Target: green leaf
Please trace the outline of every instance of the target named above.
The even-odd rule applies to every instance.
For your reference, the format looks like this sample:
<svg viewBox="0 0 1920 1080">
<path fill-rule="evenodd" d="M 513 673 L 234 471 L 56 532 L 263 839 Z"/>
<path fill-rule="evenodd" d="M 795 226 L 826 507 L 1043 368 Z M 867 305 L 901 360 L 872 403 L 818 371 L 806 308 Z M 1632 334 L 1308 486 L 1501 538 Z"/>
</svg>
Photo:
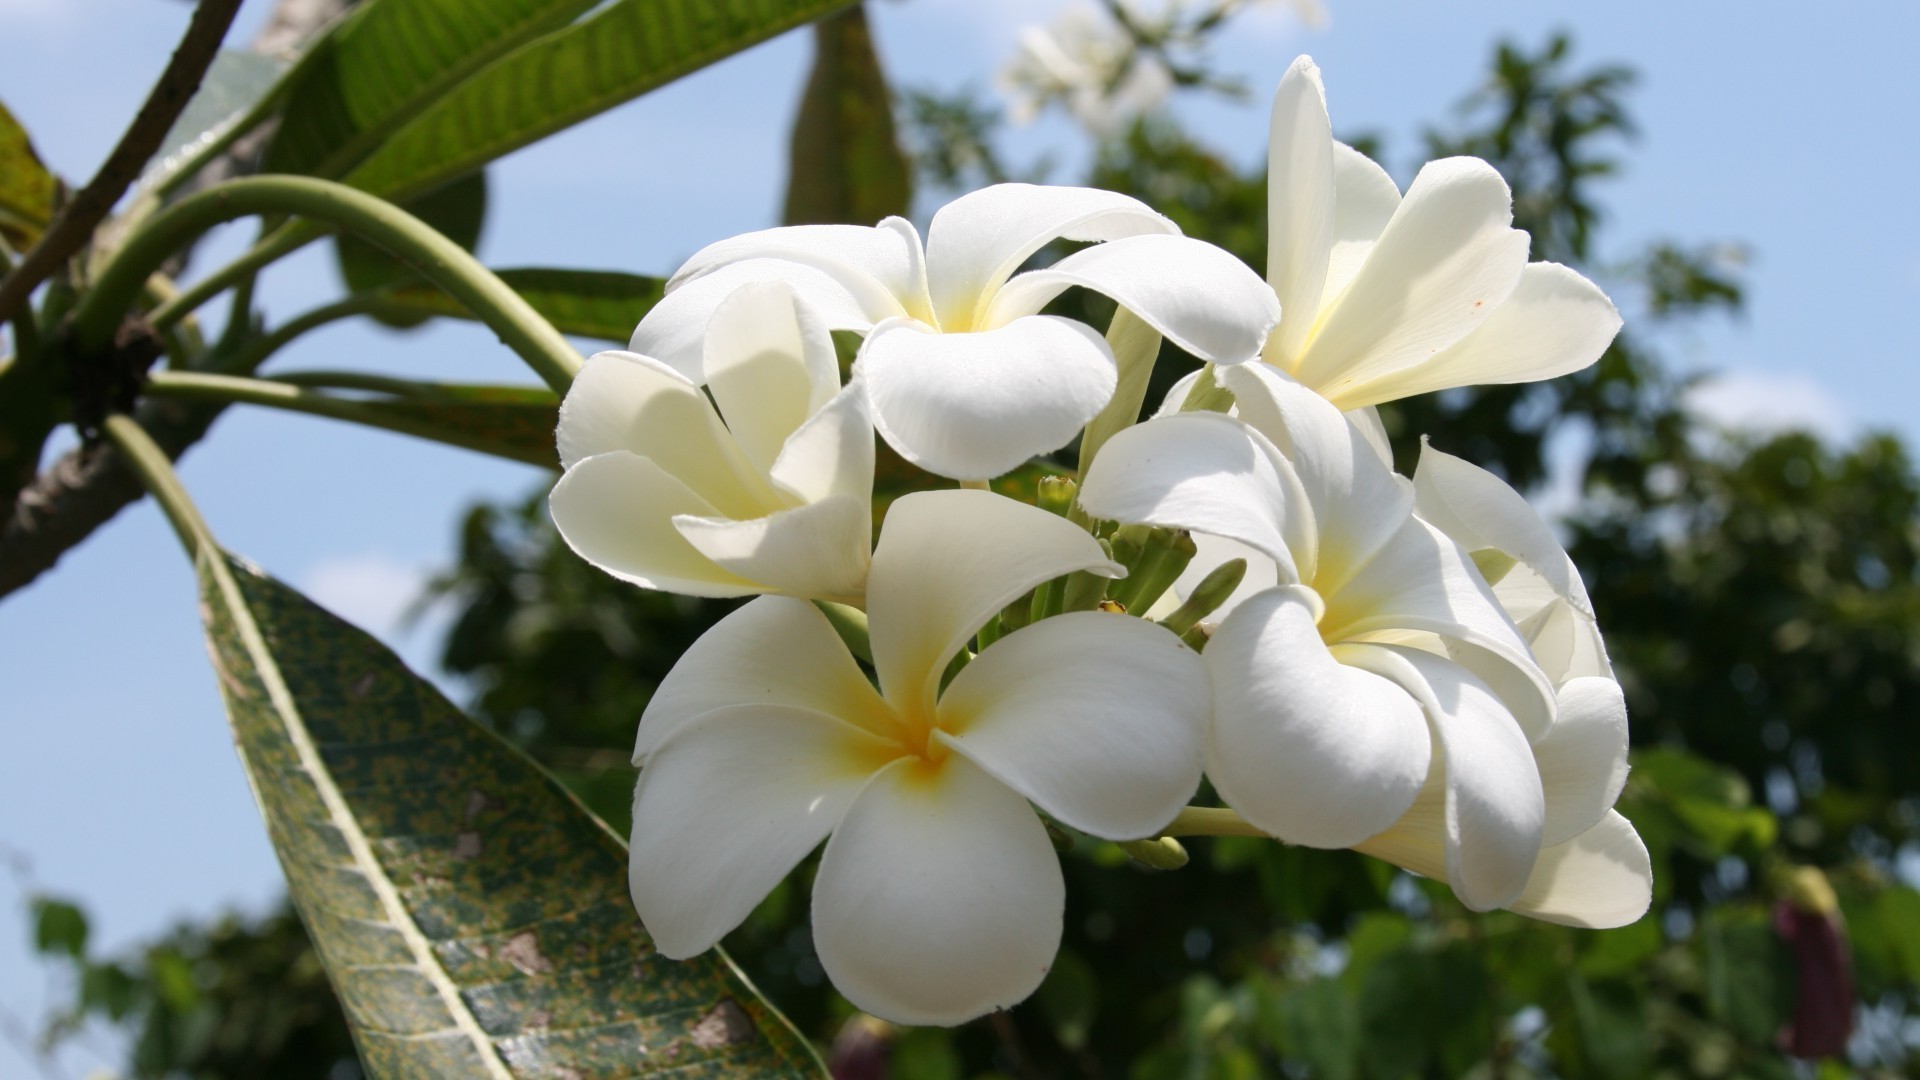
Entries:
<svg viewBox="0 0 1920 1080">
<path fill-rule="evenodd" d="M 463 715 L 373 639 L 329 615 L 295 592 L 208 545 L 198 562 L 203 617 L 238 751 L 303 919 L 347 1013 L 363 1060 L 374 1076 L 593 1076 L 663 1072 L 699 1076 L 790 1076 L 819 1072 L 811 1051 L 718 951 L 683 963 L 656 954 L 628 901 L 623 844 L 519 752 Z"/>
<path fill-rule="evenodd" d="M 188 161 L 194 151 L 227 133 L 228 127 L 248 116 L 275 86 L 288 67 L 286 60 L 242 49 L 223 49 L 217 54 L 195 94 L 169 130 L 142 177 L 141 184 L 149 186 L 159 183 Z"/>
<path fill-rule="evenodd" d="M 332 31 L 314 43 L 290 77 L 282 124 L 266 154 L 263 171 L 338 178 L 360 163 L 390 135 L 474 74 L 530 41 L 567 25 L 594 5 L 594 0 L 370 0 L 361 4 Z"/>
<path fill-rule="evenodd" d="M 9 110 L 0 103 L 0 239 L 22 252 L 36 241 L 52 218 L 57 184 L 33 149 L 30 139 Z"/>
<path fill-rule="evenodd" d="M 814 24 L 815 60 L 793 129 L 784 217 L 785 224 L 840 223 L 870 225 L 886 217 L 910 212 L 912 167 L 898 144 L 893 115 L 893 94 L 881 70 L 863 8 L 856 6 Z"/>
<path fill-rule="evenodd" d="M 614 272 L 539 268 L 496 270 L 499 277 L 560 331 L 569 335 L 627 344 L 638 322 L 664 294 L 664 279 Z M 470 311 L 434 286 L 418 281 L 391 289 L 383 306 L 395 314 L 424 314 L 472 319 Z"/>
<path fill-rule="evenodd" d="M 89 933 L 89 923 L 83 911 L 73 903 L 52 897 L 36 896 L 31 901 L 36 951 L 45 954 L 60 954 L 77 960 L 83 958 Z"/>
<path fill-rule="evenodd" d="M 558 420 L 558 397 L 542 387 L 475 386 L 462 388 L 463 395 L 358 402 L 363 412 L 394 430 L 550 469 L 559 466 L 554 434 Z"/>
<path fill-rule="evenodd" d="M 485 171 L 478 171 L 410 201 L 404 208 L 430 226 L 470 252 L 476 248 L 483 228 L 489 199 Z M 377 246 L 350 233 L 335 236 L 335 254 L 340 275 L 349 293 L 369 292 L 418 279 L 418 274 L 409 265 Z M 377 309 L 369 314 L 379 322 L 397 329 L 411 328 L 425 322 L 431 314 Z"/>
<path fill-rule="evenodd" d="M 499 157 L 846 4 L 846 0 L 619 0 L 588 18 L 531 43 L 444 93 L 344 178 L 361 189 L 398 200 L 427 191 Z"/>
</svg>

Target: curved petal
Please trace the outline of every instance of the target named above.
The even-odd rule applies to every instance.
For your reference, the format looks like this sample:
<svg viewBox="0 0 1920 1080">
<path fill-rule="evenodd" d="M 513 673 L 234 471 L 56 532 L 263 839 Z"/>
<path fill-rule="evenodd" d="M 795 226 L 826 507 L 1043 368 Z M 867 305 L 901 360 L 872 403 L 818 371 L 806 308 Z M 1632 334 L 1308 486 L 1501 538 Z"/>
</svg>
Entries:
<svg viewBox="0 0 1920 1080">
<path fill-rule="evenodd" d="M 1320 301 L 1322 309 L 1329 307 L 1345 293 L 1402 201 L 1398 186 L 1381 166 L 1347 145 L 1335 141 L 1333 149 L 1334 203 L 1333 235 L 1326 278 Z"/>
<path fill-rule="evenodd" d="M 738 518 L 758 517 L 784 504 L 716 414 L 707 398 L 693 383 L 658 360 L 642 355 L 608 350 L 588 358 L 561 403 L 557 437 L 563 467 L 570 470 L 587 457 L 623 451 L 648 459 L 692 490 L 719 513 Z"/>
<path fill-rule="evenodd" d="M 770 470 L 769 477 L 775 487 L 801 500 L 816 501 L 835 495 L 856 497 L 870 503 L 873 488 L 875 458 L 874 435 L 861 368 L 856 368 L 847 385 L 786 440 Z"/>
<path fill-rule="evenodd" d="M 1266 279 L 1287 316 L 1268 346 L 1268 360 L 1289 368 L 1304 346 L 1321 306 L 1332 244 L 1336 198 L 1332 134 L 1321 73 L 1309 56 L 1296 57 L 1278 86 L 1271 108 L 1268 159 L 1268 243 Z"/>
<path fill-rule="evenodd" d="M 1557 684 L 1572 678 L 1591 676 L 1613 679 L 1614 672 L 1595 620 L 1550 593 L 1544 581 L 1525 569 L 1516 567 L 1495 590 L 1495 595 L 1510 612 L 1537 605 L 1537 611 L 1519 624 L 1519 628 L 1541 669 Z M 1547 594 L 1546 602 L 1540 603 L 1541 594 Z"/>
<path fill-rule="evenodd" d="M 896 500 L 888 511 L 868 576 L 868 606 L 874 664 L 883 693 L 899 708 L 932 718 L 938 681 L 947 663 L 990 617 L 1040 582 L 1081 569 L 1118 577 L 1125 570 L 1108 559 L 1096 540 L 1065 518 L 990 492 L 950 490 L 913 493 Z"/>
<path fill-rule="evenodd" d="M 1598 360 L 1623 324 L 1617 309 L 1597 285 L 1567 267 L 1547 262 L 1527 263 L 1512 294 L 1498 305 L 1479 327 L 1439 353 L 1406 367 L 1387 371 L 1369 380 L 1352 382 L 1338 392 L 1342 408 L 1354 408 L 1454 387 L 1539 381 L 1581 370 Z"/>
<path fill-rule="evenodd" d="M 737 926 L 785 875 L 834 828 L 886 754 L 887 745 L 871 735 L 819 713 L 779 707 L 745 706 L 707 714 L 658 746 L 643 769 L 636 787 L 629 859 L 629 888 L 635 907 L 661 954 L 680 960 L 704 951 Z"/>
<path fill-rule="evenodd" d="M 718 516 L 719 510 L 650 460 L 621 450 L 589 457 L 572 465 L 550 493 L 549 508 L 559 533 L 577 555 L 615 577 L 648 588 L 694 596 L 717 597 L 743 596 L 762 591 L 758 585 L 719 567 L 698 552 L 674 529 L 674 515 Z"/>
<path fill-rule="evenodd" d="M 1593 611 L 1580 576 L 1548 525 L 1523 496 L 1494 474 L 1462 459 L 1437 450 L 1423 436 L 1420 459 L 1413 480 L 1416 496 L 1415 511 L 1469 551 L 1492 549 L 1505 554 L 1542 576 L 1557 595 L 1591 616 Z"/>
<path fill-rule="evenodd" d="M 1543 844 L 1551 846 L 1565 842 L 1592 827 L 1615 804 L 1627 778 L 1628 723 L 1625 702 L 1620 685 L 1612 679 L 1585 677 L 1571 680 L 1559 689 L 1556 722 L 1532 747 L 1545 794 L 1547 812 Z"/>
<path fill-rule="evenodd" d="M 1419 706 L 1402 687 L 1378 675 L 1339 663 L 1322 642 L 1313 624 L 1317 603 L 1307 588 L 1284 585 L 1247 599 L 1220 625 L 1203 654 L 1214 691 L 1214 721 L 1207 748 L 1207 773 L 1224 800 L 1257 827 L 1287 842 L 1327 848 L 1349 847 L 1389 827 L 1402 816 L 1420 789 L 1430 764 L 1432 738 Z"/>
<path fill-rule="evenodd" d="M 1393 457 L 1391 445 L 1383 420 L 1377 408 L 1367 407 L 1344 412 L 1344 416 L 1386 466 L 1392 469 Z"/>
<path fill-rule="evenodd" d="M 1178 227 L 1137 199 L 1094 188 L 1046 186 L 1012 183 L 996 185 L 962 196 L 936 212 L 927 233 L 927 262 L 930 293 L 940 327 L 949 332 L 973 330 L 984 320 L 996 290 L 1030 257 L 1053 240 L 1103 241 L 1150 233 L 1178 233 Z"/>
<path fill-rule="evenodd" d="M 1311 552 L 1313 514 L 1292 467 L 1263 436 L 1238 420 L 1214 413 L 1184 413 L 1157 418 L 1119 432 L 1101 449 L 1078 491 L 1081 506 L 1095 518 L 1189 530 L 1230 539 L 1252 548 L 1280 567 L 1280 577 L 1288 582 L 1299 581 L 1293 549 L 1304 547 Z"/>
<path fill-rule="evenodd" d="M 1629 821 L 1616 812 L 1609 810 L 1595 826 L 1569 841 L 1543 850 L 1522 894 L 1507 907 L 1518 913 L 1555 924 L 1592 929 L 1608 929 L 1628 925 L 1643 916 L 1651 905 L 1652 871 L 1649 853 Z"/>
<path fill-rule="evenodd" d="M 779 259 L 759 258 L 722 266 L 671 290 L 647 312 L 633 333 L 629 350 L 656 358 L 693 381 L 702 382 L 704 341 L 715 311 L 725 299 L 743 284 L 776 281 L 788 284 L 798 296 L 815 309 L 828 329 L 866 332 L 878 321 L 907 314 L 892 298 L 877 294 L 858 296 L 828 274 L 814 267 Z"/>
<path fill-rule="evenodd" d="M 987 325 L 1000 325 L 1037 312 L 1066 289 L 1075 285 L 1106 295 L 1133 312 L 1178 347 L 1203 360 L 1219 364 L 1234 364 L 1257 358 L 1266 335 L 1280 321 L 1281 309 L 1271 289 L 1235 257 L 1210 243 L 1182 236 L 1149 235 L 1121 239 L 1087 248 L 1048 267 L 1017 275 L 999 291 L 987 316 Z"/>
<path fill-rule="evenodd" d="M 749 260 L 774 259 L 810 267 L 834 279 L 868 311 L 881 310 L 892 304 L 917 318 L 926 318 L 926 264 L 918 233 L 906 219 L 891 216 L 873 227 L 836 224 L 787 226 L 743 234 L 708 245 L 685 262 L 668 283 L 669 292 L 723 267 Z"/>
<path fill-rule="evenodd" d="M 1197 383 L 1204 368 L 1190 372 L 1178 379 L 1169 389 L 1151 418 L 1173 415 L 1181 412 L 1184 405 L 1193 388 Z"/>
<path fill-rule="evenodd" d="M 1065 890 L 1057 858 L 1041 822 L 1020 796 L 963 758 L 955 754 L 936 766 L 911 758 L 878 772 L 857 798 L 829 840 L 815 880 L 812 917 L 815 943 L 821 964 L 836 988 L 857 1007 L 882 1019 L 913 1025 L 954 1025 L 1027 998 L 1044 978 L 1059 947 Z"/>
<path fill-rule="evenodd" d="M 1345 293 L 1327 310 L 1294 371 L 1300 380 L 1346 408 L 1345 389 L 1418 362 L 1464 338 L 1515 290 L 1530 246 L 1527 234 L 1511 228 L 1511 193 L 1493 167 L 1476 158 L 1450 158 L 1430 163 L 1421 170 Z"/>
<path fill-rule="evenodd" d="M 693 547 L 720 568 L 761 586 L 765 591 L 799 597 L 859 604 L 863 596 L 871 534 L 871 504 L 865 497 L 838 495 L 756 519 L 738 521 L 722 518 L 677 515 L 672 524 Z"/>
<path fill-rule="evenodd" d="M 1317 531 L 1312 547 L 1295 551 L 1304 578 L 1324 595 L 1338 589 L 1393 536 L 1407 518 L 1414 501 L 1410 484 L 1379 459 L 1377 452 L 1343 414 L 1320 395 L 1267 364 L 1253 364 L 1219 371 L 1220 382 L 1235 394 L 1237 416 L 1271 440 L 1292 463 L 1312 508 Z"/>
<path fill-rule="evenodd" d="M 933 473 L 956 479 L 990 479 L 1069 442 L 1113 395 L 1118 375 L 1112 353 L 1100 335 L 1079 322 L 1052 316 L 1032 316 L 981 333 L 934 333 L 924 324 L 902 320 L 876 326 L 862 349 L 861 360 L 876 429 L 905 459 Z"/>
<path fill-rule="evenodd" d="M 1202 773 L 1202 736 L 1211 703 L 1202 659 L 1168 631 L 1133 617 L 1080 611 L 1045 620 L 999 640 L 959 672 L 938 702 L 939 739 L 1068 826 L 1111 840 L 1146 837 L 1172 820 L 1197 789 Z"/>
<path fill-rule="evenodd" d="M 1434 767 L 1443 773 L 1445 797 L 1444 828 L 1446 879 L 1463 904 L 1479 912 L 1508 905 L 1523 891 L 1541 846 L 1545 813 L 1542 785 L 1527 739 L 1499 696 L 1460 665 L 1421 650 L 1389 645 L 1362 645 L 1337 650 L 1342 659 L 1393 680 L 1419 701 L 1431 724 L 1439 754 Z"/>
<path fill-rule="evenodd" d="M 836 353 L 828 331 L 817 315 L 793 294 L 792 287 L 782 282 L 756 282 L 740 286 L 717 307 L 705 341 L 703 370 L 709 392 L 730 432 L 759 471 L 768 473 L 787 438 L 840 390 Z"/>
<path fill-rule="evenodd" d="M 874 734 L 885 735 L 894 730 L 889 711 L 823 615 L 810 602 L 782 597 L 761 597 L 726 616 L 688 648 L 649 699 L 638 729 L 634 759 L 638 764 L 663 741 L 699 717 L 717 710 L 747 706 L 783 707 L 831 716 Z"/>
</svg>

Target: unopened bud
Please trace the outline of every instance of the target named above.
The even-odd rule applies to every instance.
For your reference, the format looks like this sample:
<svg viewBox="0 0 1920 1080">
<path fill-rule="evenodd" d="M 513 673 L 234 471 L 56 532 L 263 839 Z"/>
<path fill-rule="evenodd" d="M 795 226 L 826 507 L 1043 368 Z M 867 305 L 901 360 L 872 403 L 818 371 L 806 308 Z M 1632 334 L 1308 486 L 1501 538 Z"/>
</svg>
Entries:
<svg viewBox="0 0 1920 1080">
<path fill-rule="evenodd" d="M 1077 485 L 1071 478 L 1058 476 L 1049 476 L 1039 479 L 1037 489 L 1037 504 L 1040 508 L 1060 516 L 1067 516 L 1077 493 Z"/>
<path fill-rule="evenodd" d="M 1117 601 L 1110 599 L 1103 599 L 1098 605 L 1096 610 L 1107 613 L 1116 614 L 1127 614 L 1127 608 L 1122 604 Z"/>
<path fill-rule="evenodd" d="M 1191 592 L 1179 608 L 1159 622 L 1177 635 L 1184 635 L 1204 618 L 1217 610 L 1240 585 L 1245 577 L 1246 559 L 1236 558 L 1223 563 L 1207 574 Z"/>
<path fill-rule="evenodd" d="M 1189 860 L 1188 854 L 1179 841 L 1171 837 L 1157 837 L 1141 840 L 1116 842 L 1118 846 L 1135 862 L 1154 870 L 1167 870 L 1178 869 L 1186 865 Z"/>
<path fill-rule="evenodd" d="M 1181 642 L 1197 653 L 1203 652 L 1211 637 L 1211 630 L 1203 624 L 1197 624 L 1180 636 Z"/>
</svg>

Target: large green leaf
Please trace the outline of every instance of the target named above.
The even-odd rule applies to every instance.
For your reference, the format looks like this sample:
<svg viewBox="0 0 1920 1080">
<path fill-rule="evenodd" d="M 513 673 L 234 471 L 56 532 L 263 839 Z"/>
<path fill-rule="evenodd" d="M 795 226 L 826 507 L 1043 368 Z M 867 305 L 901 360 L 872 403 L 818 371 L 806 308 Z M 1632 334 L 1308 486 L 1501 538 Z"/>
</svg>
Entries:
<svg viewBox="0 0 1920 1080">
<path fill-rule="evenodd" d="M 454 87 L 394 134 L 345 179 L 354 186 L 392 199 L 430 190 L 492 160 L 793 27 L 842 7 L 848 0 L 619 0 L 588 18 L 529 44 Z"/>
<path fill-rule="evenodd" d="M 564 334 L 626 344 L 638 322 L 664 294 L 664 279 L 615 272 L 540 268 L 520 268 L 495 271 L 499 277 Z M 466 308 L 431 284 L 415 283 L 391 289 L 382 310 L 390 306 L 394 313 L 474 318 Z"/>
<path fill-rule="evenodd" d="M 340 177 L 366 158 L 386 138 L 464 80 L 525 43 L 568 24 L 594 5 L 594 0 L 366 0 L 336 28 L 315 43 L 291 77 L 282 124 L 266 156 L 263 171 Z"/>
<path fill-rule="evenodd" d="M 393 1077 L 633 1076 L 669 1072 L 693 1076 L 790 1076 L 819 1072 L 810 1049 L 719 953 L 678 963 L 656 955 L 627 898 L 621 842 L 514 748 L 466 718 L 379 644 L 270 578 L 210 547 L 199 560 L 203 617 L 239 753 L 303 919 L 336 987 L 364 1061 L 375 1075 Z"/>
<path fill-rule="evenodd" d="M 54 209 L 56 183 L 35 152 L 25 131 L 4 104 L 0 104 L 0 237 L 17 250 L 23 251 L 34 243 L 51 219 Z"/>
<path fill-rule="evenodd" d="M 910 163 L 898 144 L 893 116 L 893 95 L 882 71 L 863 8 L 856 6 L 814 24 L 815 59 L 792 134 L 789 177 L 783 217 L 787 224 L 836 223 L 871 224 L 891 215 L 906 215 L 910 210 L 912 191 Z"/>
<path fill-rule="evenodd" d="M 150 187 L 166 181 L 209 143 L 228 134 L 230 127 L 250 117 L 268 94 L 274 91 L 288 67 L 286 60 L 241 49 L 223 49 L 217 54 L 194 95 L 169 130 L 142 176 L 142 184 Z"/>
</svg>

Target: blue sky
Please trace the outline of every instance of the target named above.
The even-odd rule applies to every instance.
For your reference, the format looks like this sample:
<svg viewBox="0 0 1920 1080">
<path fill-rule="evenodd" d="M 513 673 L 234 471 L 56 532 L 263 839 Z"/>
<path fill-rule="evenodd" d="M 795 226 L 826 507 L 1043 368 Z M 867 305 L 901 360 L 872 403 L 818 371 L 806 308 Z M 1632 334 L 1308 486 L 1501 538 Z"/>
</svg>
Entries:
<svg viewBox="0 0 1920 1080">
<path fill-rule="evenodd" d="M 1920 438 L 1910 405 L 1920 390 L 1912 312 L 1920 309 L 1920 223 L 1907 194 L 1920 162 L 1911 137 L 1920 91 L 1906 52 L 1920 36 L 1920 8 L 1904 5 L 1582 3 L 1517 0 L 1436 5 L 1330 0 L 1331 25 L 1307 31 L 1279 4 L 1254 8 L 1219 46 L 1220 65 L 1258 89 L 1248 104 L 1191 99 L 1180 110 L 1202 136 L 1246 162 L 1264 153 L 1265 96 L 1296 52 L 1311 51 L 1323 66 L 1337 130 L 1380 132 L 1403 182 L 1418 124 L 1438 117 L 1479 75 L 1498 36 L 1536 45 L 1554 27 L 1573 31 L 1581 58 L 1629 61 L 1644 75 L 1632 102 L 1643 129 L 1624 176 L 1607 190 L 1609 254 L 1622 257 L 1656 236 L 1750 244 L 1751 313 L 1741 321 L 1707 326 L 1674 345 L 1681 361 L 1724 376 L 1708 402 L 1723 414 L 1805 422 L 1837 436 L 1876 426 Z M 126 511 L 38 584 L 0 603 L 0 844 L 27 862 L 37 887 L 84 898 L 107 949 L 232 906 L 258 910 L 280 892 L 279 873 L 234 758 L 197 626 L 189 571 L 151 505 Z M 775 223 L 783 179 L 786 131 L 809 54 L 804 36 L 791 34 L 499 163 L 483 257 L 493 265 L 581 265 L 661 274 L 709 240 Z M 537 470 L 322 421 L 236 410 L 188 460 L 182 473 L 224 542 L 431 664 L 431 630 L 398 636 L 394 618 L 425 572 L 450 560 L 456 516 L 472 499 L 520 495 L 542 478 Z M 165 0 L 0 0 L 0 98 L 26 123 L 49 164 L 72 180 L 87 177 L 155 76 L 190 9 Z M 873 15 L 889 72 L 902 85 L 987 85 L 1021 25 L 1060 8 L 1058 0 L 881 0 Z M 482 330 L 446 324 L 404 336 L 346 325 L 305 338 L 278 365 L 368 368 L 438 378 L 525 380 L 521 367 Z M 33 1021 L 47 999 L 44 972 L 27 958 L 21 890 L 0 877 L 0 1008 Z M 326 253 L 316 248 L 271 272 L 262 298 L 277 319 L 338 295 Z M 1085 159 L 1084 140 L 1057 117 L 1014 133 L 1017 157 L 1057 149 L 1068 162 Z M 203 268 L 246 240 L 232 231 L 201 254 Z M 250 0 L 234 40 L 250 37 L 268 5 Z M 0 1076 L 31 1068 L 0 1040 Z M 104 1060 L 82 1052 L 68 1059 L 76 1074 Z"/>
</svg>

